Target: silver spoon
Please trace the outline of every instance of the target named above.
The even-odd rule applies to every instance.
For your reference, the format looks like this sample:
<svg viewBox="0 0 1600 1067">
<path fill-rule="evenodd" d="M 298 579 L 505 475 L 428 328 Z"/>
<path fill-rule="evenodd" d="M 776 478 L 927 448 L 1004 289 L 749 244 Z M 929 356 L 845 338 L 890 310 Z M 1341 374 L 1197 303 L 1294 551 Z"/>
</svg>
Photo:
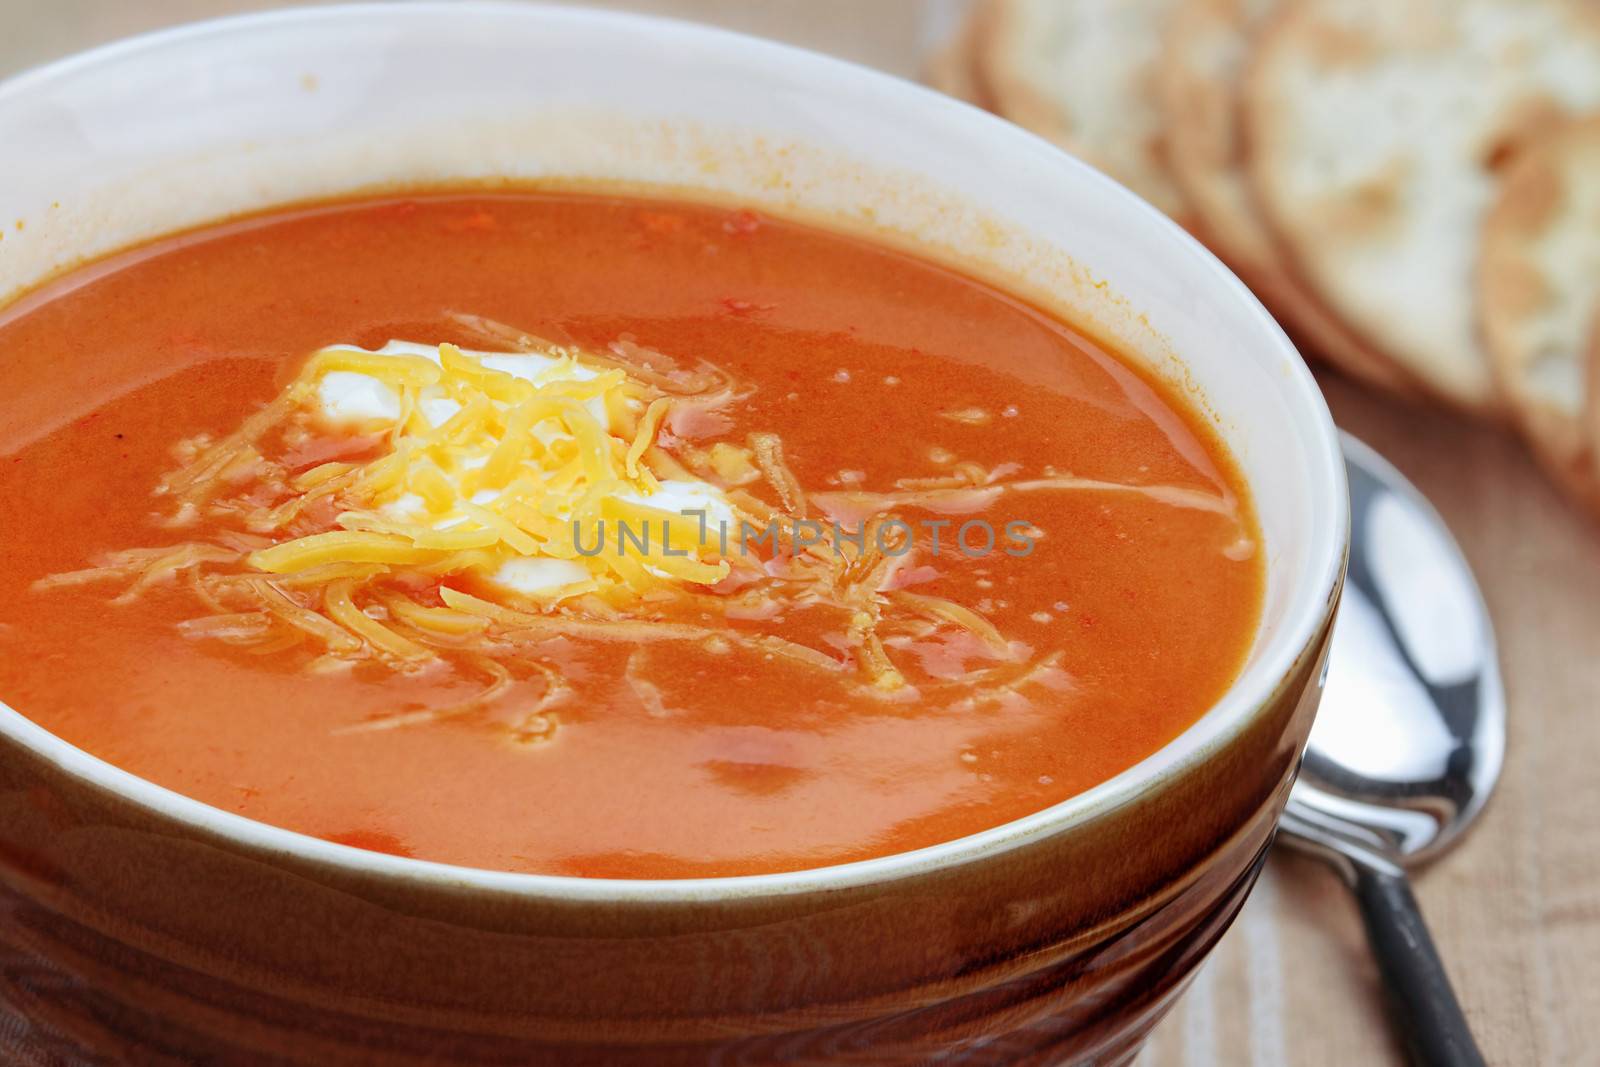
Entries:
<svg viewBox="0 0 1600 1067">
<path fill-rule="evenodd" d="M 1491 625 L 1474 577 L 1439 516 L 1408 481 L 1370 448 L 1346 434 L 1343 443 L 1352 504 L 1352 542 L 1346 591 L 1334 630 L 1325 693 L 1281 827 L 1281 840 L 1329 860 L 1354 891 L 1396 1018 L 1417 1064 L 1476 1067 L 1483 1063 L 1407 880 L 1406 871 L 1449 848 L 1481 810 L 1500 773 L 1505 743 L 1505 702 Z"/>
</svg>

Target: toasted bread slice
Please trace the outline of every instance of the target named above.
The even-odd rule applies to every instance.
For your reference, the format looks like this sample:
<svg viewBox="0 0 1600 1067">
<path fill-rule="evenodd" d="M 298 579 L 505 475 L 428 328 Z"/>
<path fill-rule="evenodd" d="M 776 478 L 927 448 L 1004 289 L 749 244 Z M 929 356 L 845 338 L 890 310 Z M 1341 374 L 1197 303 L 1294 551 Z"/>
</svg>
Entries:
<svg viewBox="0 0 1600 1067">
<path fill-rule="evenodd" d="M 1245 148 L 1239 121 L 1239 84 L 1251 43 L 1266 18 L 1281 7 L 1284 0 L 1183 0 L 1174 11 L 1164 34 L 1162 59 L 1158 65 L 1157 90 L 1162 110 L 1170 171 L 1193 206 L 1213 248 L 1232 264 L 1263 274 L 1277 259 L 1271 235 L 1257 216 L 1252 194 L 1242 170 Z"/>
<path fill-rule="evenodd" d="M 1600 518 L 1600 311 L 1589 326 L 1589 341 L 1584 362 L 1586 394 L 1584 401 L 1584 422 L 1587 428 L 1587 444 L 1589 448 L 1589 468 L 1581 473 L 1584 484 L 1584 501 Z"/>
<path fill-rule="evenodd" d="M 1359 379 L 1398 394 L 1416 392 L 1410 377 L 1342 325 L 1290 271 L 1259 211 L 1244 168 L 1246 147 L 1242 131 L 1240 89 L 1250 47 L 1267 20 L 1283 6 L 1284 0 L 1183 0 L 1167 28 L 1158 79 L 1170 170 L 1193 210 L 1198 232 L 1310 351 Z"/>
<path fill-rule="evenodd" d="M 1109 174 L 1179 221 L 1187 222 L 1188 209 L 1167 168 L 1155 82 L 1163 26 L 1178 0 L 990 0 L 979 56 L 980 70 L 999 114 L 1053 141 Z"/>
<path fill-rule="evenodd" d="M 978 51 L 988 18 L 988 8 L 982 4 L 975 4 L 957 32 L 947 43 L 929 56 L 923 67 L 923 80 L 932 87 L 951 96 L 977 106 L 992 109 L 993 100 L 982 80 L 978 66 Z"/>
<path fill-rule="evenodd" d="M 1474 270 L 1478 232 L 1493 200 L 1497 169 L 1522 140 L 1553 121 L 1600 107 L 1600 8 L 1581 0 L 1303 0 L 1287 8 L 1263 31 L 1244 90 L 1250 173 L 1262 209 L 1301 275 L 1339 318 L 1418 378 L 1429 391 L 1466 410 L 1493 415 L 1500 409 L 1495 379 L 1476 324 Z"/>
<path fill-rule="evenodd" d="M 1600 116 L 1560 129 L 1527 146 L 1507 168 L 1497 198 L 1484 223 L 1478 261 L 1478 297 L 1482 331 L 1501 388 L 1519 425 L 1540 456 L 1562 474 L 1590 470 L 1588 435 L 1584 424 L 1590 332 L 1600 310 Z"/>
</svg>

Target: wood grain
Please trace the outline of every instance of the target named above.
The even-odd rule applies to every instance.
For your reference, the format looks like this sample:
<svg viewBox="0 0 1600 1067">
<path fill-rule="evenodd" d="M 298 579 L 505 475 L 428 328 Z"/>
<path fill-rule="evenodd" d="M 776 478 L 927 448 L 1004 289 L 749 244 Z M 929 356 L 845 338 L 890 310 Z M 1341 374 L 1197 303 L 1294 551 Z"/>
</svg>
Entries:
<svg viewBox="0 0 1600 1067">
<path fill-rule="evenodd" d="M 1417 890 L 1485 1053 L 1494 1064 L 1600 1065 L 1600 831 L 1600 773 L 1600 530 L 1557 495 L 1513 438 L 1454 417 L 1375 397 L 1341 378 L 1326 376 L 1323 384 L 1338 422 L 1380 450 L 1421 487 L 1447 519 L 1481 578 L 1500 642 L 1510 707 L 1509 751 L 1501 787 L 1474 833 L 1418 879 Z M 1304 858 L 1279 854 L 1239 920 L 1138 1062 L 1153 1066 L 1341 1067 L 1402 1062 L 1385 1024 L 1375 973 L 1351 900 L 1329 871 Z M 948 26 L 951 4 L 902 0 L 799 0 L 754 4 L 725 0 L 642 0 L 621 6 L 697 18 L 829 50 L 909 76 L 916 71 L 932 25 Z M 118 36 L 182 20 L 262 7 L 262 0 L 52 0 L 0 0 L 0 75 Z"/>
</svg>

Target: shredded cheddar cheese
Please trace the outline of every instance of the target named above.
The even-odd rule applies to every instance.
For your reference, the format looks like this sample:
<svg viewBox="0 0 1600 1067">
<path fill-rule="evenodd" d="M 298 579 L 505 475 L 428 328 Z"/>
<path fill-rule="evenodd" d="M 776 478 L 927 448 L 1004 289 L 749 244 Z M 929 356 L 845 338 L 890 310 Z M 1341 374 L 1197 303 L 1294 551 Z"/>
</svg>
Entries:
<svg viewBox="0 0 1600 1067">
<path fill-rule="evenodd" d="M 313 355 L 290 393 L 322 398 L 322 418 L 385 431 L 389 451 L 365 464 L 324 464 L 297 476 L 291 484 L 309 494 L 338 481 L 343 495 L 359 503 L 335 516 L 339 529 L 286 540 L 249 554 L 247 562 L 264 573 L 289 574 L 334 563 L 371 563 L 415 567 L 439 575 L 468 573 L 481 580 L 528 572 L 507 565 L 521 559 L 560 559 L 582 564 L 586 577 L 549 587 L 509 583 L 509 591 L 546 603 L 621 586 L 639 593 L 672 580 L 713 584 L 728 574 L 728 563 L 707 557 L 697 524 L 677 512 L 650 507 L 662 486 L 642 460 L 655 441 L 672 402 L 618 369 L 591 370 L 570 357 L 546 359 L 475 353 L 444 343 L 433 360 L 397 344 L 377 353 L 336 346 Z M 629 539 L 626 552 L 580 553 L 577 532 L 597 544 L 603 529 L 611 542 L 639 530 L 651 535 Z M 403 647 L 360 623 L 351 626 L 387 652 Z M 271 528 L 285 515 L 262 514 L 258 525 Z"/>
</svg>

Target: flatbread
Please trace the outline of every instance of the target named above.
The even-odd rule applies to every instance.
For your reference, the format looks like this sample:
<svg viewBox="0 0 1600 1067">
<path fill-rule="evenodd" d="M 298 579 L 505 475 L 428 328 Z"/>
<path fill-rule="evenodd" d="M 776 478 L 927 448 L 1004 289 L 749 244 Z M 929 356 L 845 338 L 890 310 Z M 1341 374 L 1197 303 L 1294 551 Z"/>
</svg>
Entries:
<svg viewBox="0 0 1600 1067">
<path fill-rule="evenodd" d="M 923 80 L 932 87 L 951 96 L 980 107 L 992 108 L 993 100 L 981 78 L 978 66 L 978 49 L 987 19 L 987 8 L 979 4 L 974 6 L 955 36 L 927 59 L 923 69 Z"/>
<path fill-rule="evenodd" d="M 1005 117 L 1049 139 L 1110 175 L 1174 218 L 1187 222 L 1188 208 L 1166 166 L 1155 78 L 1163 26 L 1179 0 L 991 0 L 979 58 L 980 72 L 993 94 L 995 109 Z"/>
<path fill-rule="evenodd" d="M 1590 328 L 1587 346 L 1586 375 L 1586 401 L 1584 407 L 1584 418 L 1587 428 L 1587 442 L 1590 459 L 1590 466 L 1584 475 L 1589 487 L 1588 500 L 1596 514 L 1600 516 L 1600 312 L 1597 312 Z"/>
<path fill-rule="evenodd" d="M 1165 32 L 1157 86 L 1166 132 L 1169 169 L 1192 204 L 1213 249 L 1234 265 L 1246 267 L 1258 273 L 1278 262 L 1271 234 L 1259 219 L 1242 166 L 1245 148 L 1239 121 L 1239 85 L 1251 42 L 1268 16 L 1280 8 L 1284 0 L 1183 0 L 1171 17 Z"/>
<path fill-rule="evenodd" d="M 1476 413 L 1495 413 L 1499 403 L 1490 361 L 1477 330 L 1473 281 L 1477 236 L 1495 194 L 1495 169 L 1513 154 L 1519 140 L 1564 117 L 1600 108 L 1600 8 L 1581 0 L 1301 0 L 1272 22 L 1258 42 L 1244 90 L 1250 173 L 1262 209 L 1299 271 L 1336 315 L 1443 399 Z"/>
<path fill-rule="evenodd" d="M 1482 331 L 1501 387 L 1521 428 L 1541 457 L 1562 476 L 1586 476 L 1590 467 L 1588 434 L 1584 423 L 1590 334 L 1600 310 L 1600 116 L 1570 125 L 1526 146 L 1506 170 L 1497 199 L 1484 224 L 1478 262 L 1478 294 Z"/>
<path fill-rule="evenodd" d="M 1339 322 L 1294 275 L 1279 250 L 1274 235 L 1260 215 L 1245 170 L 1246 147 L 1242 129 L 1240 89 L 1252 43 L 1268 20 L 1282 8 L 1284 0 L 1184 0 L 1173 14 L 1166 32 L 1158 80 L 1170 171 L 1193 210 L 1197 230 L 1209 246 L 1232 267 L 1284 324 L 1301 338 L 1309 350 L 1358 379 L 1399 394 L 1415 393 L 1415 382 Z"/>
</svg>

